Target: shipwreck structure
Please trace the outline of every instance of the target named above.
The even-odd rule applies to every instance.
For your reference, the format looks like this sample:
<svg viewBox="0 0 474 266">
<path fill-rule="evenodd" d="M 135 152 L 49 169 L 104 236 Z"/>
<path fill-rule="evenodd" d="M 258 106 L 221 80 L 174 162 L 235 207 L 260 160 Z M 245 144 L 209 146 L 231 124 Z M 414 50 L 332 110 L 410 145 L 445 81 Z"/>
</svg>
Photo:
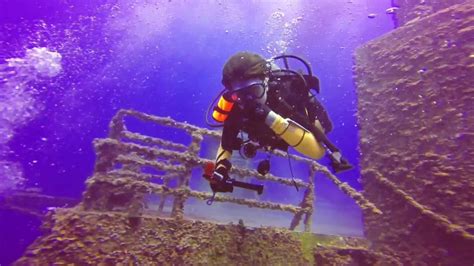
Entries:
<svg viewBox="0 0 474 266">
<path fill-rule="evenodd" d="M 358 120 L 360 125 L 361 177 L 366 197 L 384 212 L 382 216 L 365 215 L 366 236 L 372 243 L 374 249 L 395 256 L 405 265 L 472 265 L 474 261 L 474 195 L 474 93 L 474 1 L 454 1 L 403 1 L 400 12 L 401 27 L 360 47 L 355 54 L 355 78 L 358 96 Z"/>
<path fill-rule="evenodd" d="M 94 176 L 88 179 L 87 186 L 82 205 L 85 210 L 111 211 L 116 207 L 131 214 L 141 214 L 144 206 L 144 198 L 146 194 L 154 193 L 162 196 L 160 211 L 162 211 L 165 197 L 169 195 L 174 197 L 171 215 L 172 218 L 180 219 L 184 218 L 184 205 L 188 196 L 203 200 L 207 200 L 212 197 L 212 193 L 193 190 L 189 188 L 189 181 L 193 169 L 202 167 L 209 159 L 199 158 L 199 152 L 204 136 L 220 138 L 220 133 L 191 125 L 175 121 L 170 118 L 157 117 L 130 110 L 121 110 L 111 121 L 109 138 L 95 140 L 95 146 L 97 153 L 97 160 Z M 314 176 L 316 171 L 322 172 L 329 178 L 343 191 L 353 198 L 366 211 L 380 213 L 378 209 L 364 198 L 361 194 L 339 180 L 325 167 L 315 161 L 291 154 L 293 159 L 307 163 L 310 167 L 308 183 L 304 182 L 300 179 L 294 180 L 297 186 L 305 189 L 303 198 L 299 206 L 288 205 L 269 202 L 262 202 L 257 200 L 237 198 L 220 194 L 215 197 L 215 201 L 245 205 L 250 207 L 293 212 L 294 216 L 288 228 L 293 231 L 303 218 L 305 231 L 310 231 L 314 197 Z M 132 116 L 141 120 L 183 130 L 191 136 L 192 141 L 188 146 L 131 132 L 126 129 L 124 122 L 125 116 Z M 254 170 L 235 167 L 231 172 L 232 176 L 247 177 L 251 176 L 267 182 L 274 182 L 292 187 L 294 184 L 290 178 L 276 176 L 269 174 L 262 176 Z M 144 174 L 141 167 L 151 167 L 164 174 L 160 175 Z M 161 179 L 164 183 L 160 185 L 147 182 L 152 179 Z M 177 185 L 173 188 L 169 187 L 169 182 L 177 178 Z M 275 155 L 286 156 L 286 154 L 276 151 Z"/>
<path fill-rule="evenodd" d="M 307 163 L 309 167 L 309 183 L 298 179 L 294 180 L 298 186 L 305 189 L 299 206 L 220 195 L 215 196 L 214 201 L 245 205 L 249 207 L 291 212 L 295 215 L 288 223 L 289 229 L 269 228 L 246 228 L 241 222 L 237 225 L 225 225 L 186 217 L 184 207 L 190 196 L 204 201 L 212 197 L 211 192 L 192 190 L 189 185 L 193 169 L 200 169 L 209 159 L 199 157 L 199 151 L 204 137 L 219 138 L 220 133 L 173 120 L 168 117 L 158 117 L 131 110 L 120 110 L 111 120 L 108 138 L 94 140 L 97 157 L 94 174 L 87 181 L 87 187 L 82 200 L 74 209 L 57 209 L 51 213 L 45 228 L 47 232 L 45 236 L 37 240 L 16 264 L 47 263 L 115 263 L 119 262 L 150 263 L 158 261 L 182 264 L 207 263 L 218 264 L 238 261 L 268 264 L 278 263 L 292 257 L 299 264 L 343 257 L 347 260 L 366 261 L 379 261 L 384 255 L 368 252 L 368 243 L 362 239 L 317 236 L 310 233 L 314 199 L 314 176 L 317 170 L 323 173 L 358 203 L 364 212 L 380 215 L 380 211 L 361 194 L 342 182 L 325 167 L 312 160 L 293 155 L 293 159 Z M 191 138 L 190 145 L 185 145 L 160 138 L 148 136 L 127 130 L 125 121 L 128 116 L 146 122 L 182 130 Z M 291 179 L 268 174 L 263 177 L 254 170 L 234 167 L 230 174 L 242 177 L 254 176 L 258 179 L 290 186 L 294 185 Z M 161 197 L 158 212 L 146 212 L 147 198 L 151 193 Z M 168 217 L 162 215 L 167 196 L 172 198 L 171 212 Z M 305 234 L 292 231 L 303 221 Z M 328 242 L 332 248 L 323 247 L 322 242 Z M 278 156 L 287 156 L 281 152 L 274 152 Z M 144 169 L 154 169 L 151 173 Z"/>
</svg>

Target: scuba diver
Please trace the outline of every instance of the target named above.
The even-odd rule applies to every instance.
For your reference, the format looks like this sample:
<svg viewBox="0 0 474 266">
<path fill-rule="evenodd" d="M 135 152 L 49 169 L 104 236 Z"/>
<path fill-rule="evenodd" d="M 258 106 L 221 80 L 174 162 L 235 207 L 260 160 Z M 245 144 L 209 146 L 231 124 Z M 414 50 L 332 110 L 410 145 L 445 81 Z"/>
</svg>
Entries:
<svg viewBox="0 0 474 266">
<path fill-rule="evenodd" d="M 205 119 L 210 127 L 223 126 L 222 136 L 214 164 L 206 165 L 204 176 L 209 182 L 214 195 L 208 204 L 212 202 L 216 192 L 232 192 L 234 186 L 255 190 L 261 195 L 264 186 L 235 181 L 229 177 L 229 172 L 232 166 L 230 159 L 233 151 L 237 149 L 243 158 L 253 158 L 259 148 L 268 151 L 276 149 L 288 152 L 290 146 L 305 156 L 318 160 L 327 152 L 331 161 L 331 166 L 335 173 L 353 168 L 342 155 L 338 148 L 325 135 L 332 130 L 332 124 L 325 109 L 317 99 L 312 91 L 320 92 L 318 78 L 312 75 L 311 67 L 307 62 L 299 57 L 291 55 L 281 55 L 268 60 L 257 54 L 250 52 L 238 52 L 227 60 L 223 69 L 222 83 L 225 87 L 210 106 Z M 300 61 L 306 68 L 307 73 L 291 70 L 288 63 L 289 59 Z M 265 175 L 269 170 L 270 166 L 269 159 L 260 162 L 257 169 L 260 174 Z M 219 124 L 211 124 L 208 120 L 210 111 L 213 106 L 212 117 Z M 276 60 L 283 60 L 286 68 L 281 68 L 276 64 Z"/>
</svg>

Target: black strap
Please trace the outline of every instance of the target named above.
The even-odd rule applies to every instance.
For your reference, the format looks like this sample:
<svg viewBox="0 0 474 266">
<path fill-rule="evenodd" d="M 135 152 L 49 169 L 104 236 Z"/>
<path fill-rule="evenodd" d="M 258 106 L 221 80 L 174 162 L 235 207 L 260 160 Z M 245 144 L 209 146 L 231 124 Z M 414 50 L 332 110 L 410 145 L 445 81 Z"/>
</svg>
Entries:
<svg viewBox="0 0 474 266">
<path fill-rule="evenodd" d="M 217 106 L 215 106 L 214 109 L 214 111 L 217 111 L 223 114 L 229 114 L 230 112 L 231 111 L 226 111 L 222 109 Z"/>
<path fill-rule="evenodd" d="M 287 155 L 290 168 L 290 170 L 292 178 L 293 183 L 296 189 L 296 191 L 299 191 L 299 189 L 295 180 L 294 179 L 293 169 L 292 167 L 290 155 L 287 150 Z"/>
<path fill-rule="evenodd" d="M 219 166 L 223 166 L 229 171 L 231 169 L 232 165 L 228 159 L 223 159 L 219 161 L 218 161 L 216 165 L 216 170 Z"/>
<path fill-rule="evenodd" d="M 288 126 L 280 133 L 276 134 L 278 137 L 282 136 L 288 129 L 290 127 L 289 123 Z"/>
<path fill-rule="evenodd" d="M 306 130 L 303 129 L 303 135 L 297 144 L 292 147 L 296 147 L 299 146 L 302 142 L 306 134 Z"/>
<path fill-rule="evenodd" d="M 227 151 L 224 149 L 223 150 L 217 157 L 216 160 L 216 167 L 219 162 L 220 157 Z"/>
</svg>

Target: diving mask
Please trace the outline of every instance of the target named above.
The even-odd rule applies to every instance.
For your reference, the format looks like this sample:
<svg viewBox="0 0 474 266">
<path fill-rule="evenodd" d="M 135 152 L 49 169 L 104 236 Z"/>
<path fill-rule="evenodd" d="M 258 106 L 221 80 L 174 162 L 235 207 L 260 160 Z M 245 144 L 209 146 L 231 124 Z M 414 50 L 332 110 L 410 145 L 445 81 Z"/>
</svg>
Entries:
<svg viewBox="0 0 474 266">
<path fill-rule="evenodd" d="M 265 80 L 259 79 L 248 79 L 248 80 L 232 82 L 230 88 L 226 88 L 228 89 L 232 99 L 233 99 L 237 102 L 241 102 L 245 100 L 256 100 L 260 102 L 265 103 L 266 99 L 266 90 L 267 86 Z"/>
</svg>

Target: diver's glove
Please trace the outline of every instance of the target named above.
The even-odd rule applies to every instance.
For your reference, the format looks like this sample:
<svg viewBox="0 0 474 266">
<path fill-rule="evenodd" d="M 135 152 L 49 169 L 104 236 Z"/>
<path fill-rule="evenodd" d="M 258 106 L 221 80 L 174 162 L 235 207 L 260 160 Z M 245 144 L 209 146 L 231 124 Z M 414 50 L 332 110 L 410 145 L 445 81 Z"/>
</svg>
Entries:
<svg viewBox="0 0 474 266">
<path fill-rule="evenodd" d="M 229 176 L 229 172 L 232 166 L 230 162 L 226 159 L 225 159 L 218 162 L 215 168 L 213 163 L 209 163 L 206 167 L 203 176 L 209 181 L 211 189 L 215 192 L 233 192 L 233 186 L 230 180 Z M 210 170 L 213 168 L 215 170 Z"/>
<path fill-rule="evenodd" d="M 233 192 L 233 188 L 234 188 L 232 180 L 229 177 L 227 168 L 221 167 L 215 170 L 211 179 L 210 186 L 213 192 Z"/>
<path fill-rule="evenodd" d="M 220 168 L 215 169 L 210 179 L 210 182 L 213 183 L 223 182 L 228 179 L 229 179 L 229 173 L 228 175 L 229 170 L 227 168 L 223 167 L 218 167 Z"/>
<path fill-rule="evenodd" d="M 233 192 L 234 186 L 250 190 L 256 191 L 259 195 L 263 193 L 263 185 L 249 183 L 237 181 L 234 179 L 230 178 L 228 173 L 231 167 L 230 163 L 227 159 L 223 159 L 217 163 L 217 166 L 214 171 L 214 163 L 208 161 L 205 165 L 204 172 L 203 176 L 209 181 L 213 194 L 211 198 L 207 202 L 208 205 L 211 205 L 215 198 L 217 192 Z"/>
</svg>

